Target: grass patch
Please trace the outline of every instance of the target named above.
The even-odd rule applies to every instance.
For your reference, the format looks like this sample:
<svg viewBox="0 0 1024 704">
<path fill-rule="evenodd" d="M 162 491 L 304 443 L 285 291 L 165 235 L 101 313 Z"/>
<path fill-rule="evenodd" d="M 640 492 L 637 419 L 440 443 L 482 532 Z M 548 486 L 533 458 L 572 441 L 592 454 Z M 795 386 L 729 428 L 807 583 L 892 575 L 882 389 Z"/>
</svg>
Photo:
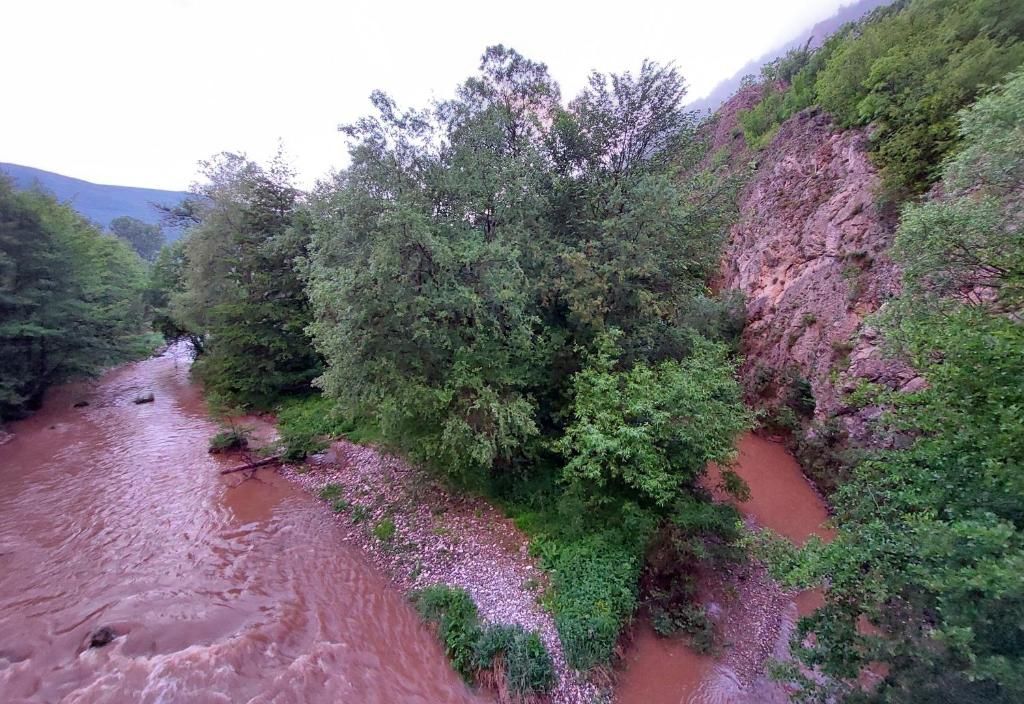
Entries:
<svg viewBox="0 0 1024 704">
<path fill-rule="evenodd" d="M 320 490 L 318 494 L 321 499 L 328 501 L 336 499 L 342 496 L 343 490 L 340 484 L 334 483 L 328 483 Z"/>
<path fill-rule="evenodd" d="M 347 511 L 351 506 L 350 502 L 343 498 L 338 498 L 332 502 L 331 507 L 332 511 L 336 513 L 341 513 Z"/>
<path fill-rule="evenodd" d="M 330 440 L 343 437 L 358 443 L 374 442 L 380 439 L 380 431 L 371 419 L 349 413 L 339 407 L 335 401 L 319 394 L 289 399 L 277 408 L 279 443 L 282 455 L 286 460 L 297 461 L 326 448 Z"/>
<path fill-rule="evenodd" d="M 213 454 L 248 448 L 250 432 L 248 429 L 234 426 L 225 426 L 216 434 L 210 439 L 208 451 Z"/>
<path fill-rule="evenodd" d="M 385 518 L 374 525 L 372 532 L 377 539 L 383 543 L 390 543 L 394 538 L 396 534 L 396 527 L 394 521 L 390 518 Z"/>
<path fill-rule="evenodd" d="M 351 515 L 352 521 L 357 524 L 365 521 L 369 516 L 369 512 L 366 506 L 360 505 L 353 505 Z"/>
</svg>

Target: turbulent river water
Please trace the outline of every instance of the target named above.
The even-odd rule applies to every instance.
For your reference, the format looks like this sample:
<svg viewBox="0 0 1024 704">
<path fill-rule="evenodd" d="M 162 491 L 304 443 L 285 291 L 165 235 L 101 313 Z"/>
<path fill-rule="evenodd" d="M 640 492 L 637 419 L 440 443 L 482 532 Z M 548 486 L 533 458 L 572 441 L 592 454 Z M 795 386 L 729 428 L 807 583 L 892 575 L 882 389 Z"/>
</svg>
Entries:
<svg viewBox="0 0 1024 704">
<path fill-rule="evenodd" d="M 228 461 L 207 455 L 207 441 L 216 430 L 194 385 L 189 382 L 185 351 L 173 349 L 161 357 L 118 368 L 90 386 L 58 388 L 35 416 L 14 426 L 15 439 L 0 448 L 0 702 L 244 702 L 390 704 L 477 701 L 449 667 L 440 648 L 399 593 L 335 533 L 337 528 L 314 499 L 266 469 L 251 479 L 217 473 Z M 119 636 L 104 648 L 86 649 L 87 634 L 106 625 Z M 153 391 L 156 402 L 137 406 L 132 400 L 142 390 Z M 72 408 L 80 398 L 90 401 L 88 407 Z"/>
</svg>

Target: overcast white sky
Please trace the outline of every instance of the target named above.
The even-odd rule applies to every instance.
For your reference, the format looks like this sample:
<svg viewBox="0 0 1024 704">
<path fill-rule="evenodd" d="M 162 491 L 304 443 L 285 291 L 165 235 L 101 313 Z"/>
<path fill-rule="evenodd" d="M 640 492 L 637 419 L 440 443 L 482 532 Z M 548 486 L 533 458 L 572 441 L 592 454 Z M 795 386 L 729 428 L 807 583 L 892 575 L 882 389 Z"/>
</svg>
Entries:
<svg viewBox="0 0 1024 704">
<path fill-rule="evenodd" d="M 280 140 L 305 185 L 346 161 L 345 141 L 335 128 L 369 111 L 368 93 L 381 87 L 404 105 L 421 105 L 433 97 L 447 97 L 459 82 L 473 72 L 484 47 L 500 42 L 548 65 L 565 98 L 575 95 L 591 69 L 615 72 L 637 68 L 643 58 L 676 63 L 688 80 L 692 100 L 702 96 L 748 61 L 780 45 L 851 0 L 631 0 L 568 2 L 537 0 L 414 2 L 332 2 L 313 0 L 0 0 L 0 97 L 0 159 L 102 183 L 182 189 L 194 179 L 197 161 L 222 150 L 242 151 L 259 160 L 271 155 Z"/>
</svg>

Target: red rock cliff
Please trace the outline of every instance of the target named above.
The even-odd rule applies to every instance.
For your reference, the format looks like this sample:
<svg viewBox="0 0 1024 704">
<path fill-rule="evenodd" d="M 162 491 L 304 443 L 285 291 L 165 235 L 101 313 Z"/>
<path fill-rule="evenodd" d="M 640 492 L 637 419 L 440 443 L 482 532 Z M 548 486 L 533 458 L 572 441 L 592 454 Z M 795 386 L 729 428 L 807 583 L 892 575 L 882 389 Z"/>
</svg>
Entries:
<svg viewBox="0 0 1024 704">
<path fill-rule="evenodd" d="M 755 102 L 760 89 L 742 91 L 721 109 L 714 136 L 715 146 L 731 148 L 734 161 L 756 160 L 756 168 L 741 196 L 739 221 L 732 227 L 721 269 L 720 287 L 739 290 L 746 296 L 748 321 L 743 338 L 745 362 L 741 373 L 750 396 L 769 406 L 777 405 L 789 395 L 795 378 L 808 381 L 815 400 L 814 421 L 838 420 L 840 427 L 856 440 L 867 440 L 866 421 L 879 413 L 879 409 L 851 409 L 844 404 L 843 390 L 852 390 L 861 379 L 900 389 L 919 382 L 909 367 L 881 355 L 880 340 L 864 320 L 898 290 L 899 272 L 887 255 L 894 227 L 893 218 L 883 217 L 874 201 L 878 178 L 868 156 L 864 132 L 837 130 L 826 114 L 809 109 L 785 122 L 768 148 L 751 155 L 736 125 L 736 111 Z"/>
</svg>

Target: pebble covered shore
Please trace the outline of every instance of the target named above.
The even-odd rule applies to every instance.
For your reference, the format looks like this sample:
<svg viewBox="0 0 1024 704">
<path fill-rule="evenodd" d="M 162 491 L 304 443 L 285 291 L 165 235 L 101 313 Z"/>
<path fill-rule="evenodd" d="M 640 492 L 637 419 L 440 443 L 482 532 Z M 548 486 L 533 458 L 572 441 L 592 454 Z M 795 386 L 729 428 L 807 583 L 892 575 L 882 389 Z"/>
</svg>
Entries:
<svg viewBox="0 0 1024 704">
<path fill-rule="evenodd" d="M 309 458 L 304 466 L 286 466 L 281 469 L 283 475 L 316 495 L 329 483 L 342 487 L 341 497 L 351 506 L 335 514 L 350 540 L 359 546 L 404 593 L 438 583 L 466 589 L 477 604 L 482 621 L 493 623 L 517 624 L 538 632 L 552 656 L 558 680 L 549 700 L 554 704 L 588 704 L 608 701 L 610 693 L 584 680 L 567 665 L 552 616 L 537 603 L 546 583 L 546 576 L 527 552 L 527 538 L 500 512 L 483 499 L 454 495 L 424 473 L 402 460 L 369 447 L 338 440 L 326 452 Z M 375 536 L 372 528 L 389 519 L 395 524 L 394 536 L 385 541 Z"/>
</svg>

